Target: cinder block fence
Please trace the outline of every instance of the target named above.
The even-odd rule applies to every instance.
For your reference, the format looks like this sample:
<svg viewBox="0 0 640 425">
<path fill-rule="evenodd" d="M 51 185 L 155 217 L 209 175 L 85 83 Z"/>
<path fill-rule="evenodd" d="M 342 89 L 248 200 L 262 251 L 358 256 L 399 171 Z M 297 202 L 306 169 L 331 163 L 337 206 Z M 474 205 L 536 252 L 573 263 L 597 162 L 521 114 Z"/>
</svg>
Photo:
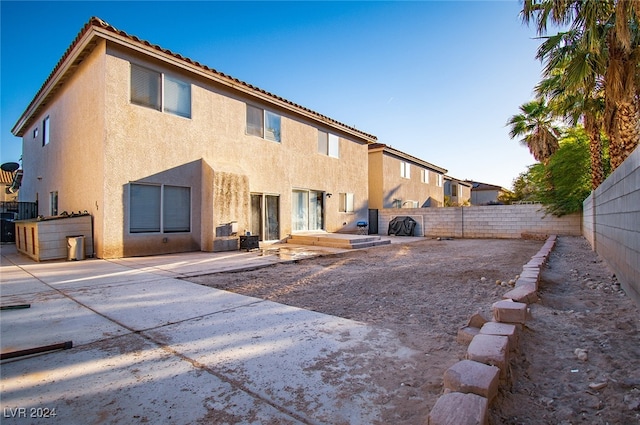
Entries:
<svg viewBox="0 0 640 425">
<path fill-rule="evenodd" d="M 546 213 L 541 205 L 531 204 L 509 205 L 433 208 L 393 209 L 383 209 L 378 211 L 378 228 L 380 234 L 387 234 L 389 222 L 394 218 L 400 216 L 408 216 L 416 220 L 417 224 L 414 234 L 429 237 L 486 238 L 521 238 L 523 233 L 545 235 L 571 235 L 578 236 L 582 235 L 582 219 L 581 214 L 574 214 L 558 217 Z"/>
<path fill-rule="evenodd" d="M 640 306 L 640 148 L 636 148 L 634 152 L 583 202 L 583 222 L 584 236 L 589 242 L 594 250 L 605 260 L 616 275 L 626 293 Z"/>
</svg>

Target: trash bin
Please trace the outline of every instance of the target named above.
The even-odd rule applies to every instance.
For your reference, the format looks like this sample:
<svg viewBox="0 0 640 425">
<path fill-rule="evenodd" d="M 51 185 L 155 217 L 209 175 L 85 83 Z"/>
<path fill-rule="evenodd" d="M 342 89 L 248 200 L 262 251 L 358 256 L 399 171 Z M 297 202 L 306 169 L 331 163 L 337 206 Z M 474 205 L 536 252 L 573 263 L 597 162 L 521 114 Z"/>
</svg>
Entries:
<svg viewBox="0 0 640 425">
<path fill-rule="evenodd" d="M 81 235 L 76 236 L 67 236 L 68 260 L 85 260 L 85 236 Z"/>
</svg>

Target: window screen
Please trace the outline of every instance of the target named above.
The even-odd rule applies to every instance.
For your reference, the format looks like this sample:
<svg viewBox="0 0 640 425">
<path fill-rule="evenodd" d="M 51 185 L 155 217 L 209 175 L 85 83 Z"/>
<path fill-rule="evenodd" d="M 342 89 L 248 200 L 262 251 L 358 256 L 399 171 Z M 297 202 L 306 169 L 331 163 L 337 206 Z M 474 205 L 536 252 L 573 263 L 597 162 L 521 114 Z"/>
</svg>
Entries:
<svg viewBox="0 0 640 425">
<path fill-rule="evenodd" d="M 136 104 L 153 108 L 157 110 L 161 110 L 161 74 L 157 72 L 132 64 L 131 65 L 131 102 Z"/>
<path fill-rule="evenodd" d="M 250 105 L 247 105 L 246 130 L 247 134 L 263 137 L 263 110 L 259 108 L 254 107 Z"/>
<path fill-rule="evenodd" d="M 160 232 L 160 220 L 161 186 L 130 184 L 130 233 Z"/>
<path fill-rule="evenodd" d="M 318 153 L 325 154 L 327 154 L 328 150 L 328 135 L 327 133 L 322 131 L 318 131 Z"/>
<path fill-rule="evenodd" d="M 188 118 L 191 118 L 191 85 L 179 80 L 165 76 L 164 83 L 164 111 Z"/>
<path fill-rule="evenodd" d="M 163 201 L 163 231 L 168 233 L 173 232 L 190 232 L 190 188 L 186 187 L 168 186 L 164 186 Z"/>
</svg>

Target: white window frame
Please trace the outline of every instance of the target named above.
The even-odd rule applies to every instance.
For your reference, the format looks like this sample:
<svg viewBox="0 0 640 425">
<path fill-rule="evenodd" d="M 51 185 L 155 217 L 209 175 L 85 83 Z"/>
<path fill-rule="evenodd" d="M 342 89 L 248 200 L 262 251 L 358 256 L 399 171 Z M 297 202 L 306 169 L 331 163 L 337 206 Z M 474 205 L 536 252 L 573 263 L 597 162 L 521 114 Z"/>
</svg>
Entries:
<svg viewBox="0 0 640 425">
<path fill-rule="evenodd" d="M 280 144 L 282 140 L 281 134 L 282 130 L 282 117 L 278 114 L 260 107 L 249 104 L 246 105 L 245 134 L 263 138 L 263 139 L 272 141 Z M 260 130 L 259 134 L 255 131 L 259 128 L 255 125 L 250 126 L 249 117 L 250 117 L 249 110 L 253 109 L 257 111 L 261 111 L 261 123 L 259 130 Z M 270 122 L 274 122 L 271 120 L 277 120 L 277 128 L 272 129 L 268 127 Z M 254 128 L 254 132 L 250 130 Z"/>
<path fill-rule="evenodd" d="M 401 166 L 400 173 L 401 177 L 403 178 L 410 179 L 410 164 L 409 162 L 401 161 L 400 166 Z"/>
<path fill-rule="evenodd" d="M 423 168 L 421 172 L 421 181 L 426 184 L 429 184 L 429 170 Z"/>
<path fill-rule="evenodd" d="M 192 228 L 192 205 L 191 187 L 186 186 L 158 184 L 140 183 L 132 183 L 129 183 L 129 195 L 128 214 L 129 218 L 128 229 L 128 234 L 165 234 L 190 233 Z M 142 186 L 159 189 L 159 198 L 156 206 L 159 210 L 152 211 L 153 217 L 157 217 L 158 225 L 156 230 L 132 230 L 132 214 L 134 214 L 133 208 L 132 191 L 133 186 Z M 174 188 L 188 189 L 188 230 L 183 229 L 171 230 L 169 216 L 173 211 L 168 211 L 167 206 L 167 201 L 175 206 L 175 199 L 170 199 L 166 192 Z"/>
<path fill-rule="evenodd" d="M 443 175 L 441 174 L 436 174 L 437 178 L 437 185 L 438 187 L 442 187 L 443 183 Z"/>
<path fill-rule="evenodd" d="M 337 135 L 320 130 L 318 130 L 318 153 L 331 157 L 335 158 L 339 158 L 339 138 Z"/>
<path fill-rule="evenodd" d="M 349 213 L 353 213 L 355 210 L 355 197 L 354 193 L 339 193 L 339 212 Z"/>
<path fill-rule="evenodd" d="M 50 142 L 50 116 L 46 116 L 43 121 L 42 143 L 42 146 L 47 146 Z"/>
<path fill-rule="evenodd" d="M 156 110 L 173 115 L 185 118 L 190 119 L 192 115 L 192 95 L 191 84 L 183 80 L 156 70 L 145 67 L 134 63 L 130 63 L 130 82 L 129 86 L 130 90 L 130 103 L 140 106 Z M 158 87 L 159 95 L 158 104 L 145 102 L 134 99 L 133 78 L 134 68 L 156 75 L 158 78 Z M 175 97 L 175 102 L 170 102 L 178 104 L 175 108 L 167 105 L 167 93 L 168 87 L 175 87 L 182 88 L 182 92 L 178 91 Z"/>
</svg>

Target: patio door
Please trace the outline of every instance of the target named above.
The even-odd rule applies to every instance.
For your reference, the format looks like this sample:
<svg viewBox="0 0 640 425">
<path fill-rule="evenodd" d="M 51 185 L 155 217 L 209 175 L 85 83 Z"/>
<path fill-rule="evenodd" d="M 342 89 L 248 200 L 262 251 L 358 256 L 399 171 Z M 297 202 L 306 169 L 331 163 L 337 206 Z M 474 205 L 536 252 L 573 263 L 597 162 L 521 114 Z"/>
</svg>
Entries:
<svg viewBox="0 0 640 425">
<path fill-rule="evenodd" d="M 324 192 L 309 190 L 293 190 L 292 197 L 292 231 L 303 231 L 324 230 Z"/>
<path fill-rule="evenodd" d="M 259 241 L 274 241 L 280 239 L 279 226 L 279 195 L 257 194 L 251 194 L 251 235 L 259 235 Z"/>
</svg>

